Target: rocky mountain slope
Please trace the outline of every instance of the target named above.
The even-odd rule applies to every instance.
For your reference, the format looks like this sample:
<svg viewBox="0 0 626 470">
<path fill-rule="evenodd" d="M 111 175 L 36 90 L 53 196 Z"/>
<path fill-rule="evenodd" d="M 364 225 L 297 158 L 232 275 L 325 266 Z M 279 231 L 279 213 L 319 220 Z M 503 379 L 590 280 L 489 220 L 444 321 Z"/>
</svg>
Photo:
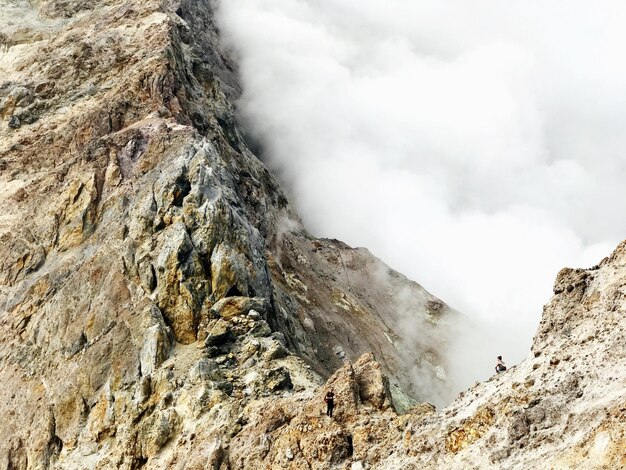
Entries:
<svg viewBox="0 0 626 470">
<path fill-rule="evenodd" d="M 626 361 L 626 242 L 622 242 L 612 255 L 590 269 L 562 269 L 554 283 L 554 296 L 546 306 L 528 358 L 510 370 L 468 390 L 441 413 L 420 421 L 414 418 L 404 430 L 404 443 L 395 442 L 391 455 L 377 464 L 381 468 L 594 468 L 609 469 L 626 468 L 626 369 L 623 365 Z"/>
<path fill-rule="evenodd" d="M 554 285 L 554 298 L 547 304 L 529 358 L 509 370 L 465 391 L 449 406 L 438 413 L 431 404 L 414 405 L 407 413 L 398 414 L 381 368 L 371 354 L 366 354 L 353 363 L 347 362 L 320 388 L 298 361 L 281 363 L 302 388 L 268 397 L 250 395 L 238 403 L 240 414 L 231 438 L 204 438 L 202 446 L 188 443 L 185 451 L 180 451 L 180 444 L 166 449 L 154 463 L 157 467 L 184 468 L 393 469 L 457 469 L 480 468 L 518 469 L 535 468 L 564 469 L 626 469 L 626 370 L 622 365 L 626 359 L 626 241 L 612 255 L 591 269 L 562 269 Z M 337 408 L 333 420 L 323 415 L 323 395 L 332 388 L 337 394 Z M 193 430 L 209 437 L 219 419 L 214 410 L 209 424 L 202 424 Z"/>
<path fill-rule="evenodd" d="M 506 373 L 469 389 L 440 413 L 427 403 L 416 404 L 389 383 L 398 383 L 421 401 L 443 401 L 450 386 L 442 353 L 460 317 L 417 285 L 385 266 L 364 249 L 353 249 L 338 241 L 316 239 L 307 234 L 272 175 L 250 151 L 235 122 L 233 105 L 239 93 L 234 64 L 221 48 L 210 2 L 184 0 L 179 2 L 107 0 L 96 5 L 82 0 L 44 1 L 0 0 L 0 407 L 0 468 L 17 469 L 238 469 L 249 468 L 336 469 L 387 468 L 618 468 L 626 465 L 626 371 L 621 367 L 626 355 L 626 243 L 591 270 L 562 270 L 555 284 L 555 296 L 547 306 L 529 358 Z M 334 420 L 323 415 L 323 394 L 332 386 L 338 397 Z"/>
<path fill-rule="evenodd" d="M 437 400 L 449 389 L 445 360 L 439 355 L 449 340 L 454 311 L 363 249 L 353 249 L 338 241 L 314 239 L 304 229 L 273 176 L 249 149 L 236 124 L 233 105 L 239 93 L 234 65 L 221 48 L 209 1 L 47 1 L 2 0 L 0 7 L 0 384 L 0 468 L 156 468 L 171 453 L 187 452 L 195 434 L 198 447 L 226 441 L 234 435 L 245 398 L 310 389 L 348 360 L 372 350 L 387 375 L 416 398 Z M 417 387 L 411 376 L 418 372 L 422 378 Z"/>
</svg>

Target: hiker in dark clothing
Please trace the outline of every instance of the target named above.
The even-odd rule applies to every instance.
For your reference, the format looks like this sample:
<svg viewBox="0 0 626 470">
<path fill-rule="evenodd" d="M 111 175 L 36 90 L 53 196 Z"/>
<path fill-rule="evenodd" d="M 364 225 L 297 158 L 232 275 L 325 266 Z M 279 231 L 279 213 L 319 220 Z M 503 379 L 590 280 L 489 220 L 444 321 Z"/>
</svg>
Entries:
<svg viewBox="0 0 626 470">
<path fill-rule="evenodd" d="M 497 359 L 497 363 L 495 367 L 496 373 L 498 373 L 498 374 L 506 371 L 507 369 L 502 359 L 502 356 L 498 356 Z"/>
<path fill-rule="evenodd" d="M 332 390 L 328 391 L 324 399 L 327 405 L 327 410 L 326 412 L 327 416 L 332 417 L 333 410 L 334 406 L 334 399 L 335 395 L 333 390 L 331 389 Z"/>
</svg>

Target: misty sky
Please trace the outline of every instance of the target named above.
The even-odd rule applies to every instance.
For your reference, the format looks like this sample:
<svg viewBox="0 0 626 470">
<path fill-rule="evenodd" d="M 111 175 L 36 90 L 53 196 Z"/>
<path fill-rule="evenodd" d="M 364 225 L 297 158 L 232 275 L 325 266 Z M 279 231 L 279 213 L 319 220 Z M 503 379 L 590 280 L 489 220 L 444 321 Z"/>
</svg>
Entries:
<svg viewBox="0 0 626 470">
<path fill-rule="evenodd" d="M 266 161 L 278 173 L 308 227 L 317 236 L 337 237 L 355 246 L 363 246 L 459 310 L 499 331 L 499 341 L 483 344 L 489 355 L 502 354 L 513 362 L 525 357 L 557 271 L 564 266 L 589 267 L 608 255 L 626 233 L 626 3 L 620 1 L 554 1 L 550 2 L 350 0 L 230 0 L 221 2 L 220 19 L 222 31 L 238 60 L 244 91 L 240 105 L 243 121 L 264 147 Z"/>
</svg>

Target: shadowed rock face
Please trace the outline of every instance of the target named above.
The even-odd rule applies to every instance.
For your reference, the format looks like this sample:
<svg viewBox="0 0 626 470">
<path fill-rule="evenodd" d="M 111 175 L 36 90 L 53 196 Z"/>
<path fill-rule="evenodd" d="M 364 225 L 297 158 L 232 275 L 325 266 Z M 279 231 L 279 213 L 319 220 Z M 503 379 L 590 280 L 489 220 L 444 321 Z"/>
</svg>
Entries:
<svg viewBox="0 0 626 470">
<path fill-rule="evenodd" d="M 419 286 L 385 266 L 365 249 L 353 249 L 338 241 L 313 239 L 303 228 L 273 176 L 249 150 L 235 122 L 233 103 L 239 92 L 234 65 L 219 45 L 211 1 L 63 1 L 24 2 L 11 0 L 0 3 L 2 34 L 0 38 L 0 379 L 0 467 L 17 468 L 170 468 L 193 443 L 209 450 L 215 468 L 229 459 L 228 442 L 244 424 L 237 417 L 248 400 L 313 388 L 347 360 L 372 350 L 381 365 L 372 369 L 376 376 L 386 374 L 418 398 L 436 400 L 439 395 L 412 385 L 407 371 L 418 370 L 431 391 L 448 389 L 441 372 L 446 365 L 438 354 L 448 341 L 448 325 L 456 315 Z M 379 406 L 384 401 L 379 388 L 371 386 L 365 397 Z"/>
</svg>

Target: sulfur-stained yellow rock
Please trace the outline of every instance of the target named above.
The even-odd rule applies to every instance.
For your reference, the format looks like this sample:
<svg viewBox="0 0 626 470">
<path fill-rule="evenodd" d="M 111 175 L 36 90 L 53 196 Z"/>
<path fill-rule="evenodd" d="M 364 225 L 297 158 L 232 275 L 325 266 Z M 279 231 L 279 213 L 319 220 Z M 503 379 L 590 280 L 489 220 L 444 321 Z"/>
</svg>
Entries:
<svg viewBox="0 0 626 470">
<path fill-rule="evenodd" d="M 227 468 L 356 469 L 577 468 L 619 468 L 624 466 L 624 367 L 601 367 L 609 356 L 613 365 L 624 363 L 626 244 L 593 269 L 565 269 L 559 275 L 527 360 L 455 397 L 443 353 L 461 316 L 416 284 L 385 265 L 365 249 L 309 235 L 274 177 L 251 151 L 238 124 L 235 104 L 241 92 L 236 65 L 219 38 L 213 1 L 108 0 L 104 2 L 42 0 L 0 2 L 0 468 L 69 470 Z M 337 399 L 334 418 L 325 417 L 324 394 L 333 386 Z M 448 406 L 437 413 L 430 404 L 415 405 L 407 396 Z"/>
</svg>

